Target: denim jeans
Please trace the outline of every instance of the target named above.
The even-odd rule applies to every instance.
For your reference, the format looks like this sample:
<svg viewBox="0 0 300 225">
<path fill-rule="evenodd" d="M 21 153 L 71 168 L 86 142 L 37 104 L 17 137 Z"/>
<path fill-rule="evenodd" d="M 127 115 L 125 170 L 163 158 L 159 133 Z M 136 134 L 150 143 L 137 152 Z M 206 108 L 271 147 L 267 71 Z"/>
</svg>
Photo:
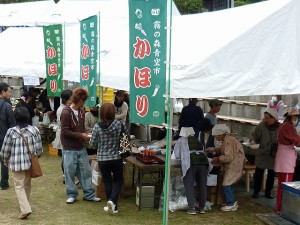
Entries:
<svg viewBox="0 0 300 225">
<path fill-rule="evenodd" d="M 65 179 L 66 188 L 66 192 L 67 198 L 71 197 L 77 199 L 79 193 L 75 183 L 75 177 L 76 175 L 82 187 L 83 193 L 83 199 L 91 200 L 95 197 L 94 190 L 92 183 L 92 172 L 91 168 L 89 164 L 88 157 L 86 149 L 78 150 L 63 150 L 63 159 Z"/>
<path fill-rule="evenodd" d="M 233 206 L 235 202 L 235 198 L 234 191 L 232 185 L 228 185 L 230 186 L 223 186 L 223 190 L 226 202 L 226 205 L 229 206 Z"/>
<path fill-rule="evenodd" d="M 106 194 L 108 200 L 112 201 L 113 203 L 117 205 L 119 196 L 122 188 L 123 182 L 123 161 L 124 160 L 120 159 L 118 160 L 100 161 L 98 162 L 100 170 L 102 174 L 102 179 L 104 186 Z"/>
<path fill-rule="evenodd" d="M 1 158 L 1 181 L 0 186 L 1 188 L 5 188 L 9 186 L 8 182 L 9 176 L 9 174 L 8 167 L 5 166 L 3 161 L 1 157 L 0 160 Z M 1 144 L 0 146 L 0 151 L 1 149 Z"/>
</svg>

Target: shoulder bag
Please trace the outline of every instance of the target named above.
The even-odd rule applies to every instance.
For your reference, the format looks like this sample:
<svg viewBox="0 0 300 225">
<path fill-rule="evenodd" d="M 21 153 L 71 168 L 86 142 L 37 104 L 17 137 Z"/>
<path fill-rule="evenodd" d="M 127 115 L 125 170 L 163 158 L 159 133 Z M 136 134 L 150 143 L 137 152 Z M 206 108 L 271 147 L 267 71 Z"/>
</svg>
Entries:
<svg viewBox="0 0 300 225">
<path fill-rule="evenodd" d="M 125 126 L 121 121 L 121 129 L 119 143 L 119 154 L 121 157 L 122 158 L 126 158 L 130 156 L 132 152 L 131 148 L 130 139 L 129 135 L 128 134 L 125 130 Z"/>
<path fill-rule="evenodd" d="M 31 152 L 28 144 L 23 134 L 22 130 L 18 127 L 19 130 L 21 134 L 23 140 L 25 144 L 31 159 L 31 178 L 34 178 L 39 177 L 43 175 L 38 159 L 38 156 L 34 154 Z"/>
</svg>

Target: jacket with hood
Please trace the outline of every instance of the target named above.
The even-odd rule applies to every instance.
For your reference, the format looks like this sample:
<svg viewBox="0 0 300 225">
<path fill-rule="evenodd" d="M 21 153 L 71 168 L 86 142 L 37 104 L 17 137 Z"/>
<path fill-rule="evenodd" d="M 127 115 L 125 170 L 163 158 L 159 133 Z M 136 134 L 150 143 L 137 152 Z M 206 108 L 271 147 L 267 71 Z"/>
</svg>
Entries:
<svg viewBox="0 0 300 225">
<path fill-rule="evenodd" d="M 63 148 L 63 150 L 73 150 L 78 151 L 83 149 L 84 147 L 84 141 L 82 135 L 85 131 L 84 128 L 85 114 L 82 108 L 78 109 L 78 120 L 76 117 L 72 109 L 68 106 L 67 106 L 63 109 L 60 120 L 61 122 L 61 141 Z"/>
<path fill-rule="evenodd" d="M 121 130 L 122 128 L 121 121 L 117 120 L 114 120 L 113 122 L 108 125 L 105 125 L 105 124 L 101 122 L 95 125 L 92 132 L 92 136 L 90 140 L 90 144 L 94 146 L 98 146 L 97 152 L 98 160 L 99 161 L 117 160 L 121 158 L 119 154 L 119 143 Z M 126 133 L 128 131 L 127 130 L 125 126 L 124 127 Z"/>
</svg>

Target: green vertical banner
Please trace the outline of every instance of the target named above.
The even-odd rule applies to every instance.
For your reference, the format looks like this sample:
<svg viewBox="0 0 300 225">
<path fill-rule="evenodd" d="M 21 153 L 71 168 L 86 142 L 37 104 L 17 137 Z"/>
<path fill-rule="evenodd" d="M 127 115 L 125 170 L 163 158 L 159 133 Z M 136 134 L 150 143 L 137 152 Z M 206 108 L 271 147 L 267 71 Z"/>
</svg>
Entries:
<svg viewBox="0 0 300 225">
<path fill-rule="evenodd" d="M 129 0 L 129 12 L 130 48 L 130 116 L 131 122 L 135 122 L 145 124 L 154 124 L 159 125 L 165 122 L 165 100 L 164 96 L 166 88 L 166 52 L 167 48 L 166 44 L 167 34 L 166 30 L 167 22 L 167 1 L 163 0 Z"/>
<path fill-rule="evenodd" d="M 98 37 L 99 39 L 98 30 L 98 21 L 97 16 L 93 16 L 80 21 L 80 33 L 81 37 L 80 46 L 80 86 L 88 91 L 90 96 L 87 100 L 85 106 L 92 107 L 96 105 L 96 90 L 97 74 L 98 60 L 97 62 L 98 56 Z"/>
<path fill-rule="evenodd" d="M 63 74 L 63 38 L 62 25 L 52 25 L 48 26 L 44 26 L 43 29 L 44 38 L 45 56 L 46 66 L 47 96 L 60 96 L 63 88 L 63 80 L 62 82 Z"/>
</svg>

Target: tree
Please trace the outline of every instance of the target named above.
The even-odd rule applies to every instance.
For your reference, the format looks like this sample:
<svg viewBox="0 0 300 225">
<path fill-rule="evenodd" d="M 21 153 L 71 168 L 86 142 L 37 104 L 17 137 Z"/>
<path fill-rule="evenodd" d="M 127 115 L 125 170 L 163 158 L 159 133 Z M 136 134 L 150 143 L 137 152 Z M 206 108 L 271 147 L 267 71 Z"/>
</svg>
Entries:
<svg viewBox="0 0 300 225">
<path fill-rule="evenodd" d="M 174 0 L 174 2 L 176 5 L 181 14 L 188 14 L 197 13 L 201 12 L 206 11 L 203 7 L 203 0 Z"/>
</svg>

